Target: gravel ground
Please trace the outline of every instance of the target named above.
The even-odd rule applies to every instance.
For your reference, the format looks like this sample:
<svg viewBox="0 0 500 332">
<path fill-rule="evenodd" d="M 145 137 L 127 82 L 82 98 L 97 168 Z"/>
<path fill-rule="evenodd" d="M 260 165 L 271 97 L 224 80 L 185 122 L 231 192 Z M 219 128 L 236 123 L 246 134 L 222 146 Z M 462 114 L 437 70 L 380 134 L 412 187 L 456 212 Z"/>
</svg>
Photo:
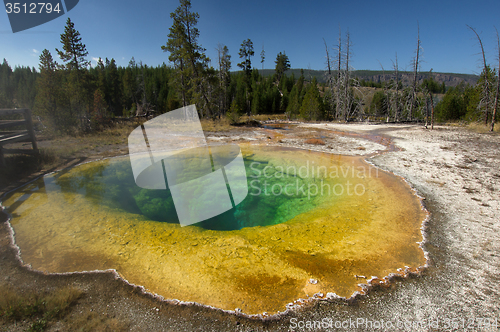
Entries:
<svg viewBox="0 0 500 332">
<path fill-rule="evenodd" d="M 265 319 L 252 319 L 200 306 L 175 304 L 160 301 L 136 288 L 126 285 L 109 273 L 77 274 L 62 276 L 50 276 L 30 271 L 19 265 L 12 247 L 8 228 L 5 222 L 0 222 L 0 263 L 1 283 L 18 287 L 26 292 L 32 289 L 51 289 L 71 284 L 84 290 L 84 295 L 65 318 L 49 326 L 49 331 L 70 331 L 81 325 L 82 320 L 98 321 L 100 326 L 113 330 L 154 331 L 268 331 L 393 330 L 397 331 L 462 330 L 497 331 L 488 323 L 500 320 L 500 235 L 498 228 L 500 221 L 500 136 L 474 133 L 457 127 L 437 127 L 432 131 L 413 125 L 318 124 L 297 127 L 291 130 L 252 129 L 209 135 L 212 141 L 229 141 L 303 147 L 336 153 L 365 155 L 375 165 L 404 177 L 425 199 L 426 208 L 431 212 L 431 217 L 425 227 L 426 243 L 424 247 L 429 255 L 429 267 L 420 275 L 396 280 L 387 287 L 372 289 L 368 294 L 349 301 L 339 300 L 321 301 L 283 315 Z M 29 326 L 22 322 L 16 324 L 0 325 L 0 329 L 7 331 L 23 331 Z M 322 139 L 325 144 L 313 145 L 304 142 L 309 138 Z M 390 148 L 381 154 L 384 141 Z"/>
<path fill-rule="evenodd" d="M 338 321 L 360 319 L 361 324 L 359 330 L 370 330 L 368 322 L 392 322 L 396 330 L 398 320 L 403 330 L 498 330 L 494 327 L 488 327 L 489 320 L 499 323 L 500 237 L 498 230 L 500 222 L 500 171 L 500 140 L 498 135 L 479 134 L 469 132 L 459 128 L 437 127 L 433 132 L 418 126 L 402 127 L 398 126 L 344 125 L 327 128 L 363 132 L 375 132 L 393 136 L 395 144 L 403 150 L 374 156 L 370 161 L 384 169 L 405 177 L 426 200 L 426 207 L 433 213 L 426 228 L 427 242 L 425 249 L 429 252 L 430 266 L 422 276 L 400 282 L 390 291 L 373 292 L 354 305 L 341 308 L 337 305 L 324 304 L 316 310 L 302 313 L 300 319 L 320 320 L 323 316 Z"/>
</svg>

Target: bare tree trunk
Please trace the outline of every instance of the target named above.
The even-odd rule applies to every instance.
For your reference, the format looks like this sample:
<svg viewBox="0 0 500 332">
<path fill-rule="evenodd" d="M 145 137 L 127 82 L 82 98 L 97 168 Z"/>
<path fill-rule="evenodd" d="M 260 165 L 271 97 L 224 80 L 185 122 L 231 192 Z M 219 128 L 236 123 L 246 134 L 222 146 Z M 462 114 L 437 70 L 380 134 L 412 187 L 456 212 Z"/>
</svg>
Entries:
<svg viewBox="0 0 500 332">
<path fill-rule="evenodd" d="M 399 70 L 398 65 L 397 52 L 394 67 L 396 79 L 396 87 L 395 106 L 395 122 L 399 122 Z"/>
<path fill-rule="evenodd" d="M 432 91 L 430 90 L 429 86 L 426 86 L 426 88 L 431 104 L 431 130 L 433 129 L 434 121 L 434 104 Z M 426 122 L 425 126 L 427 129 L 428 125 L 428 105 L 425 106 L 427 106 L 426 113 Z M 432 70 L 432 68 L 429 73 L 429 77 L 430 81 L 433 81 Z"/>
<path fill-rule="evenodd" d="M 223 87 L 223 113 L 225 114 L 228 108 L 227 101 L 227 87 L 226 80 Z"/>
<path fill-rule="evenodd" d="M 388 88 L 389 88 L 387 84 L 386 83 L 385 70 L 383 66 L 379 60 L 379 64 L 382 70 L 383 74 L 383 86 L 384 100 L 384 104 L 386 108 L 387 115 L 386 120 L 386 122 L 389 122 L 390 116 L 390 105 Z"/>
<path fill-rule="evenodd" d="M 142 76 L 141 74 L 142 82 L 143 95 L 142 104 L 142 108 L 143 110 L 146 109 L 146 112 L 144 113 L 147 113 L 147 103 L 146 92 L 145 75 L 144 68 L 145 67 L 141 66 L 142 70 Z"/>
<path fill-rule="evenodd" d="M 326 57 L 327 61 L 328 77 L 328 81 L 330 80 L 331 74 L 330 53 L 329 55 L 329 53 L 328 46 L 325 39 L 323 38 L 324 43 L 325 45 Z"/>
<path fill-rule="evenodd" d="M 410 106 L 409 119 L 411 122 L 413 119 L 413 113 L 415 105 L 416 99 L 416 92 L 417 78 L 419 62 L 420 46 L 421 40 L 420 42 L 419 27 L 418 25 L 418 35 L 417 44 L 416 55 L 414 64 L 413 81 L 411 100 Z"/>
<path fill-rule="evenodd" d="M 339 79 L 340 77 L 341 70 L 342 54 L 342 45 L 341 30 L 339 25 L 339 31 L 338 48 L 338 64 L 337 75 Z"/>
<path fill-rule="evenodd" d="M 340 118 L 342 110 L 341 99 L 340 92 L 341 94 L 341 75 L 342 53 L 342 45 L 341 30 L 339 25 L 339 30 L 338 49 L 338 53 L 337 64 L 338 62 L 337 71 L 336 92 L 336 118 Z"/>
<path fill-rule="evenodd" d="M 467 25 L 468 28 L 473 31 L 477 38 L 479 42 L 481 48 L 483 60 L 483 64 L 485 77 L 485 85 L 483 89 L 484 96 L 485 102 L 485 125 L 489 124 L 488 123 L 489 112 L 490 96 L 489 97 L 490 91 L 488 77 L 488 70 L 485 55 L 485 53 L 482 41 L 475 29 Z"/>
<path fill-rule="evenodd" d="M 218 65 L 218 77 L 219 81 L 218 102 L 218 112 L 217 117 L 220 118 L 222 111 L 224 107 L 224 102 L 225 94 L 223 95 L 224 86 L 225 86 L 224 72 L 222 60 L 223 55 L 223 48 L 222 44 L 218 43 L 217 47 Z"/>
<path fill-rule="evenodd" d="M 331 94 L 330 104 L 332 113 L 334 113 L 333 112 L 334 99 L 333 101 L 334 91 L 333 80 L 332 76 L 331 65 L 331 59 L 329 51 L 328 46 L 325 39 L 323 37 L 323 39 L 325 46 L 328 73 L 327 76 L 327 84 Z M 335 115 L 331 114 L 332 119 Z"/>
<path fill-rule="evenodd" d="M 189 55 L 190 60 L 195 79 L 197 79 L 199 84 L 200 91 L 204 100 L 205 100 L 207 111 L 207 115 L 211 117 L 212 113 L 210 106 L 210 103 L 205 90 L 204 90 L 202 85 L 201 83 L 202 79 L 201 75 L 198 71 L 195 61 L 195 57 L 192 49 Z M 187 36 L 188 42 L 189 45 L 193 45 L 193 43 L 191 35 L 191 24 L 187 24 L 186 27 Z M 188 16 L 188 8 L 189 7 L 185 6 L 186 16 Z"/>
<path fill-rule="evenodd" d="M 349 61 L 350 53 L 349 55 L 350 49 L 349 51 L 350 45 L 350 36 L 349 32 L 347 32 L 346 37 L 347 38 L 346 43 L 346 58 L 345 56 L 346 64 L 345 70 L 344 87 L 344 98 L 346 105 L 345 104 L 344 115 L 344 121 L 347 122 L 350 110 L 351 103 L 349 101 L 350 98 L 349 93 L 349 85 L 350 81 L 349 72 Z"/>
<path fill-rule="evenodd" d="M 424 125 L 426 129 L 428 129 L 429 117 L 429 99 L 426 99 L 426 110 L 425 121 L 425 125 Z"/>
<path fill-rule="evenodd" d="M 180 59 L 180 67 L 181 79 L 182 93 L 183 107 L 185 107 L 187 106 L 186 95 L 186 87 L 184 75 L 184 68 L 183 59 Z"/>
<path fill-rule="evenodd" d="M 434 105 L 432 93 L 430 94 L 431 104 L 431 130 L 433 130 L 434 124 Z"/>
<path fill-rule="evenodd" d="M 498 55 L 498 59 L 499 63 L 498 66 L 497 85 L 497 89 L 495 99 L 494 107 L 492 117 L 491 126 L 490 131 L 493 132 L 495 123 L 496 115 L 498 106 L 498 102 L 500 91 L 500 41 L 498 33 L 498 31 L 495 26 L 495 28 L 497 37 L 497 46 L 499 54 Z"/>
</svg>

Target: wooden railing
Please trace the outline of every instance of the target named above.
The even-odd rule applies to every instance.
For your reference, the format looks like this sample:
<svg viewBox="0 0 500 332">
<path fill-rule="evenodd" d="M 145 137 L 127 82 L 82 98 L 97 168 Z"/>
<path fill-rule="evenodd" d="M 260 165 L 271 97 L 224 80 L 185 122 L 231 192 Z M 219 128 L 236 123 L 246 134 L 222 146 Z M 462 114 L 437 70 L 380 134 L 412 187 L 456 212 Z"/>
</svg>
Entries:
<svg viewBox="0 0 500 332">
<path fill-rule="evenodd" d="M 0 109 L 0 165 L 5 166 L 5 161 L 4 154 L 34 154 L 38 153 L 38 149 L 33 126 L 32 118 L 30 109 Z M 4 145 L 14 143 L 17 142 L 32 142 L 32 149 L 8 149 L 4 148 Z M 13 115 L 16 114 L 23 114 L 25 120 L 1 120 L 2 117 Z M 8 128 L 14 128 L 22 126 L 26 128 L 25 130 L 14 129 L 9 131 Z"/>
</svg>

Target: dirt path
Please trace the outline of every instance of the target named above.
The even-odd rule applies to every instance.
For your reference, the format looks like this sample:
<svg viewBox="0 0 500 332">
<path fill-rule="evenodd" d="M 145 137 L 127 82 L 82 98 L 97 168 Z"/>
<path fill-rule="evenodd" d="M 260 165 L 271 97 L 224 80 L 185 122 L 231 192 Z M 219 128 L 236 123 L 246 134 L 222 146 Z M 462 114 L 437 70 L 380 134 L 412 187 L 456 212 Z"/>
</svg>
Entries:
<svg viewBox="0 0 500 332">
<path fill-rule="evenodd" d="M 69 276 L 49 276 L 29 271 L 18 265 L 5 222 L 0 223 L 0 282 L 27 291 L 31 289 L 52 289 L 66 285 L 74 285 L 84 290 L 85 294 L 67 317 L 48 329 L 54 331 L 74 330 L 75 326 L 86 326 L 81 319 L 125 330 L 162 331 L 286 331 L 291 330 L 308 331 L 307 324 L 321 323 L 318 330 L 337 330 L 334 325 L 344 323 L 345 330 L 377 330 L 381 323 L 393 330 L 422 331 L 444 329 L 448 327 L 460 330 L 498 330 L 484 325 L 495 319 L 500 320 L 500 231 L 500 136 L 473 133 L 460 128 L 438 127 L 432 132 L 420 126 L 376 125 L 346 125 L 321 124 L 302 126 L 287 130 L 259 129 L 253 128 L 209 135 L 211 141 L 229 141 L 302 147 L 335 153 L 371 156 L 370 161 L 382 168 L 406 178 L 425 199 L 426 207 L 433 214 L 426 227 L 427 242 L 425 248 L 429 252 L 430 266 L 421 276 L 397 281 L 386 289 L 377 289 L 354 301 L 323 301 L 284 316 L 267 320 L 249 319 L 198 306 L 171 305 L 161 302 L 117 280 L 110 274 L 77 274 Z M 377 155 L 377 151 L 385 151 L 388 141 L 365 140 L 366 136 L 392 138 L 392 144 L 400 148 Z M 25 330 L 26 324 L 0 326 L 4 330 Z M 321 139 L 326 144 L 307 144 L 307 139 Z M 357 133 L 342 136 L 343 131 Z"/>
</svg>

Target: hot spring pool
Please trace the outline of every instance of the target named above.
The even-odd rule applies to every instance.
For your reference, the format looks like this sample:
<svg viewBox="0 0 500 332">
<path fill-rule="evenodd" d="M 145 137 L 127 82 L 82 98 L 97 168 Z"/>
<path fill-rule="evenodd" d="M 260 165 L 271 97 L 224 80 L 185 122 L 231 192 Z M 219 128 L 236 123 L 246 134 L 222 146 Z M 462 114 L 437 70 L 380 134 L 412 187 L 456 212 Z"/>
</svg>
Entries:
<svg viewBox="0 0 500 332">
<path fill-rule="evenodd" d="M 248 181 L 249 194 L 242 203 L 221 215 L 187 227 L 180 227 L 170 191 L 141 189 L 135 185 L 128 156 L 85 164 L 41 178 L 9 194 L 2 202 L 11 217 L 11 224 L 22 261 L 36 270 L 52 273 L 62 273 L 113 269 L 126 280 L 164 298 L 207 305 L 227 310 L 239 309 L 246 314 L 272 314 L 285 311 L 289 303 L 321 293 L 349 297 L 373 276 L 382 278 L 407 267 L 417 268 L 427 263 L 420 247 L 422 222 L 428 217 L 418 198 L 403 179 L 378 169 L 359 158 L 284 148 L 242 145 Z"/>
</svg>

